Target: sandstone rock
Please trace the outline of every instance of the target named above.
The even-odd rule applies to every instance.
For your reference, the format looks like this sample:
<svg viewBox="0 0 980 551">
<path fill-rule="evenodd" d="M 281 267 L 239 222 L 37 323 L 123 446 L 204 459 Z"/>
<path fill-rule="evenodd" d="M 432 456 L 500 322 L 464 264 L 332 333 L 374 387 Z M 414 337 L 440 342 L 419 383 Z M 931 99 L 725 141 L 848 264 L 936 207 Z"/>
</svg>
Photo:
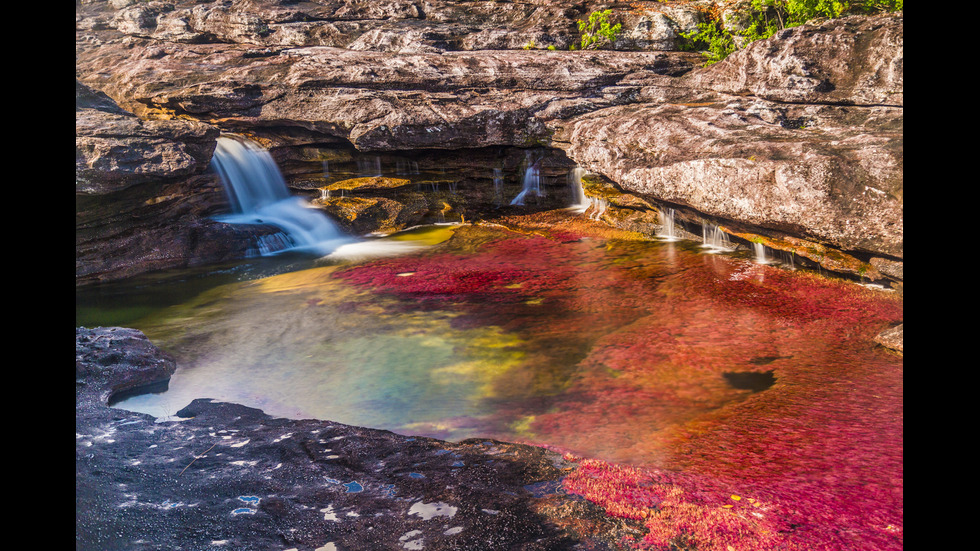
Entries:
<svg viewBox="0 0 980 551">
<path fill-rule="evenodd" d="M 208 217 L 227 208 L 227 198 L 208 166 L 218 133 L 217 128 L 195 121 L 143 121 L 123 110 L 105 95 L 76 82 L 76 285 L 118 279 L 158 269 L 196 265 L 243 257 L 255 246 L 257 237 L 280 231 L 266 226 L 237 227 L 217 222 Z"/>
<path fill-rule="evenodd" d="M 429 0 L 423 3 L 408 1 L 373 3 L 348 0 L 309 2 L 259 2 L 247 0 L 207 3 L 184 0 L 161 2 L 136 2 L 128 0 L 113 0 L 106 9 L 98 10 L 98 3 L 82 7 L 80 26 L 90 27 L 94 19 L 102 17 L 112 27 L 128 35 L 187 43 L 228 42 L 276 47 L 321 46 L 400 53 L 440 52 L 444 51 L 521 49 L 532 43 L 536 49 L 554 48 L 564 51 L 581 40 L 575 21 L 587 19 L 589 12 L 607 8 L 607 4 L 596 2 L 570 3 L 557 1 L 457 2 Z M 618 49 L 677 50 L 677 29 L 688 29 L 696 12 L 685 6 L 665 6 L 656 2 L 637 2 L 635 6 L 613 6 L 613 19 L 624 23 L 624 37 L 617 45 Z"/>
<path fill-rule="evenodd" d="M 662 102 L 617 106 L 578 116 L 562 124 L 554 139 L 577 163 L 616 182 L 627 191 L 689 207 L 713 217 L 758 226 L 846 250 L 901 258 L 903 253 L 903 111 L 901 107 L 902 17 L 850 18 L 817 26 L 804 26 L 757 43 L 708 68 L 695 70 L 677 80 L 700 94 L 669 98 Z M 809 76 L 798 78 L 803 66 Z"/>
<path fill-rule="evenodd" d="M 774 238 L 787 235 L 862 256 L 899 261 L 903 254 L 902 190 L 903 182 L 903 16 L 848 17 L 793 28 L 751 45 L 712 67 L 701 68 L 698 54 L 677 52 L 475 50 L 481 48 L 515 48 L 532 38 L 537 47 L 575 41 L 565 30 L 599 4 L 568 5 L 557 2 L 498 3 L 400 2 L 377 6 L 344 0 L 313 4 L 239 0 L 219 3 L 138 3 L 111 10 L 106 4 L 84 4 L 76 8 L 77 72 L 81 81 L 106 93 L 143 119 L 197 119 L 228 130 L 263 134 L 271 147 L 345 142 L 362 151 L 450 150 L 499 146 L 557 146 L 575 162 L 616 182 L 624 191 L 687 208 L 730 225 L 754 226 Z M 642 33 L 661 26 L 677 32 L 697 24 L 696 10 L 643 2 L 639 8 L 615 12 L 625 21 L 632 47 L 668 47 L 667 42 Z M 165 158 L 174 171 L 183 169 L 175 152 Z"/>
<path fill-rule="evenodd" d="M 903 353 L 903 336 L 904 332 L 903 328 L 904 324 L 899 325 L 883 331 L 875 337 L 874 341 L 883 346 L 899 353 Z"/>
<path fill-rule="evenodd" d="M 904 54 L 903 41 L 903 18 L 901 14 L 870 17 L 854 16 L 831 20 L 815 25 L 804 25 L 779 31 L 772 38 L 755 42 L 733 54 L 723 61 L 691 75 L 691 86 L 734 95 L 749 95 L 767 100 L 789 103 L 902 106 Z"/>
</svg>

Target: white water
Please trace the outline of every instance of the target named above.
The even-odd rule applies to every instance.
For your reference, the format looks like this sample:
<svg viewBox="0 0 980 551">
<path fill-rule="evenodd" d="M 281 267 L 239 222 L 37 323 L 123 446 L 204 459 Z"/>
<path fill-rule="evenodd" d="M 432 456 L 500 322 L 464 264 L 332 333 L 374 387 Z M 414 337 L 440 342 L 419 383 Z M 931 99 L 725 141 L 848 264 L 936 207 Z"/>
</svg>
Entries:
<svg viewBox="0 0 980 551">
<path fill-rule="evenodd" d="M 326 215 L 312 207 L 301 198 L 290 194 L 276 163 L 265 149 L 255 143 L 240 137 L 221 136 L 218 140 L 212 163 L 228 194 L 233 210 L 232 214 L 220 217 L 221 221 L 240 224 L 266 224 L 281 228 L 291 243 L 281 248 L 259 246 L 261 254 L 276 254 L 286 250 L 300 250 L 323 255 L 328 254 L 341 245 L 354 240 L 346 235 Z"/>
<path fill-rule="evenodd" d="M 707 248 L 709 253 L 727 252 L 733 249 L 727 234 L 720 230 L 719 226 L 706 223 L 702 223 L 702 229 L 703 247 Z"/>
<path fill-rule="evenodd" d="M 569 209 L 574 212 L 583 213 L 588 210 L 592 203 L 589 198 L 585 195 L 584 188 L 582 184 L 582 177 L 586 172 L 585 168 L 575 167 L 569 173 L 568 177 L 569 185 L 572 190 L 572 196 L 573 202 Z"/>
<path fill-rule="evenodd" d="M 658 236 L 669 241 L 675 241 L 680 239 L 676 234 L 675 217 L 675 209 L 671 208 L 661 208 L 660 214 L 662 225 L 661 233 L 658 234 Z"/>
<path fill-rule="evenodd" d="M 510 205 L 524 205 L 525 198 L 532 194 L 538 197 L 542 196 L 540 185 L 540 175 L 538 163 L 531 163 L 529 154 L 527 160 L 527 166 L 524 177 L 522 191 L 511 201 Z"/>
</svg>

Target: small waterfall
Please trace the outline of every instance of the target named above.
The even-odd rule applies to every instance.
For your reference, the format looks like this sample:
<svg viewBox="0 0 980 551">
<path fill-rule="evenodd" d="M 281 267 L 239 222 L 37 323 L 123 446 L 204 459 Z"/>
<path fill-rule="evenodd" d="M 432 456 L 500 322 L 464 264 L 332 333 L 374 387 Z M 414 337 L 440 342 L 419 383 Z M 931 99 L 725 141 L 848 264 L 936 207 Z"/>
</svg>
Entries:
<svg viewBox="0 0 980 551">
<path fill-rule="evenodd" d="M 357 162 L 358 172 L 361 177 L 378 177 L 382 176 L 380 157 L 375 155 L 374 159 L 358 159 Z"/>
<path fill-rule="evenodd" d="M 258 243 L 263 254 L 273 254 L 287 250 L 305 250 L 320 254 L 327 254 L 343 243 L 351 241 L 329 218 L 302 199 L 291 195 L 275 162 L 267 151 L 257 144 L 241 137 L 221 136 L 217 141 L 217 146 L 211 164 L 223 183 L 233 210 L 233 214 L 220 217 L 220 221 L 242 224 L 265 224 L 279 227 L 292 243 L 286 248 L 279 237 L 276 243 Z"/>
<path fill-rule="evenodd" d="M 753 246 L 755 254 L 755 262 L 758 264 L 767 264 L 772 263 L 766 253 L 766 247 L 761 243 L 755 243 L 754 241 Z"/>
<path fill-rule="evenodd" d="M 530 162 L 530 154 L 527 155 L 527 167 L 524 175 L 522 191 L 511 201 L 510 205 L 524 205 L 525 198 L 529 195 L 533 194 L 539 198 L 543 195 L 540 188 L 540 172 L 538 162 Z"/>
<path fill-rule="evenodd" d="M 416 175 L 420 174 L 417 162 L 400 159 L 396 160 L 396 175 Z"/>
<path fill-rule="evenodd" d="M 583 167 L 575 167 L 568 173 L 568 180 L 572 193 L 572 203 L 568 210 L 575 212 L 584 213 L 593 203 L 586 197 L 582 183 L 582 178 L 586 171 Z"/>
<path fill-rule="evenodd" d="M 660 211 L 660 216 L 662 224 L 661 232 L 657 235 L 670 241 L 675 241 L 679 239 L 676 234 L 675 219 L 675 209 L 671 208 L 662 208 Z"/>
<path fill-rule="evenodd" d="M 702 247 L 708 248 L 710 253 L 726 252 L 732 250 L 731 244 L 727 234 L 720 230 L 719 226 L 703 222 L 702 225 L 702 232 L 703 242 Z"/>
<path fill-rule="evenodd" d="M 597 221 L 599 220 L 606 210 L 608 206 L 608 200 L 601 198 L 589 198 L 589 204 L 593 209 L 592 213 L 589 216 L 590 219 Z"/>
<path fill-rule="evenodd" d="M 499 205 L 502 200 L 503 177 L 502 168 L 493 168 L 493 174 L 494 196 L 496 204 Z"/>
</svg>

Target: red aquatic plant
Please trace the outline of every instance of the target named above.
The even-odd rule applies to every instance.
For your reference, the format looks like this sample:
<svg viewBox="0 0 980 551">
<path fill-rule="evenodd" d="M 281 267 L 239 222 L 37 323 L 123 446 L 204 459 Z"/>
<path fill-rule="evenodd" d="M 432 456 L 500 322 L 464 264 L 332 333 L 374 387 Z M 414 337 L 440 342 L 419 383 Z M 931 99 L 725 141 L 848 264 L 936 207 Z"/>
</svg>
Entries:
<svg viewBox="0 0 980 551">
<path fill-rule="evenodd" d="M 499 428 L 523 417 L 524 439 L 588 455 L 564 481 L 565 488 L 603 506 L 610 515 L 643 521 L 648 531 L 637 548 L 719 550 L 902 549 L 902 360 L 876 347 L 870 337 L 903 317 L 901 297 L 814 275 L 710 255 L 670 255 L 666 246 L 583 237 L 576 228 L 561 237 L 503 232 L 462 261 L 449 250 L 421 256 L 383 259 L 339 271 L 338 276 L 353 284 L 404 299 L 402 308 L 454 307 L 454 327 L 493 325 L 520 335 L 525 342 L 529 386 L 546 393 L 539 407 L 502 401 L 497 420 L 483 419 Z M 722 375 L 733 372 L 771 373 L 775 384 L 763 392 L 734 388 Z"/>
</svg>

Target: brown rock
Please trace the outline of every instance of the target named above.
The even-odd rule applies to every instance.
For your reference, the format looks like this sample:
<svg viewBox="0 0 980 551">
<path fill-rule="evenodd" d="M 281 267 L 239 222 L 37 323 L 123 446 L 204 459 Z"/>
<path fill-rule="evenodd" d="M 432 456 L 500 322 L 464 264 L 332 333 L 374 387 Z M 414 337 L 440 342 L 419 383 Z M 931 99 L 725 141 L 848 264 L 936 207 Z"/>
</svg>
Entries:
<svg viewBox="0 0 980 551">
<path fill-rule="evenodd" d="M 76 284 L 117 279 L 159 269 L 205 264 L 245 256 L 258 236 L 279 230 L 267 227 L 236 227 L 207 218 L 227 208 L 227 200 L 215 176 L 207 170 L 218 132 L 217 128 L 195 121 L 143 121 L 121 109 L 105 95 L 76 82 Z"/>
</svg>

